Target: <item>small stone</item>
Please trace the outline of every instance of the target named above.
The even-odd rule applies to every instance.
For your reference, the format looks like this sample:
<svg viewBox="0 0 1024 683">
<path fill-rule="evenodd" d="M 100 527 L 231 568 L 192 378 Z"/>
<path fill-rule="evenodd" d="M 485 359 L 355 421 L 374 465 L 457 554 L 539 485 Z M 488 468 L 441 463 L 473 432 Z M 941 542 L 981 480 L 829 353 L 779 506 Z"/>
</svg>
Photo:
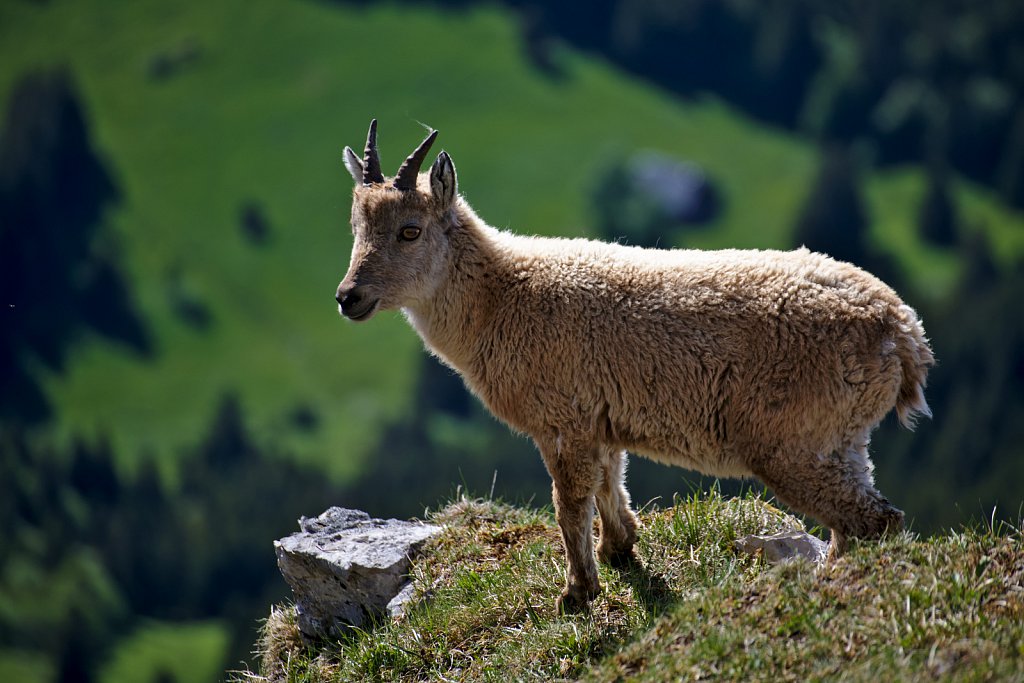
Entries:
<svg viewBox="0 0 1024 683">
<path fill-rule="evenodd" d="M 807 559 L 813 562 L 823 562 L 827 552 L 828 544 L 807 532 L 793 529 L 785 531 L 772 535 L 751 535 L 738 539 L 735 543 L 736 548 L 742 552 L 752 555 L 761 554 L 768 563 L 775 564 L 785 561 L 800 558 Z"/>
<path fill-rule="evenodd" d="M 362 627 L 393 612 L 390 605 L 404 588 L 410 592 L 394 609 L 402 609 L 412 594 L 408 575 L 412 561 L 427 540 L 441 532 L 441 527 L 414 521 L 372 519 L 365 512 L 334 507 L 315 518 L 299 519 L 300 532 L 274 542 L 279 568 L 294 594 L 300 631 L 307 637 L 340 637 L 352 626 Z"/>
<path fill-rule="evenodd" d="M 397 618 L 404 615 L 407 607 L 414 597 L 414 588 L 413 583 L 409 580 L 400 590 L 388 603 L 386 607 L 387 613 L 393 618 Z"/>
</svg>

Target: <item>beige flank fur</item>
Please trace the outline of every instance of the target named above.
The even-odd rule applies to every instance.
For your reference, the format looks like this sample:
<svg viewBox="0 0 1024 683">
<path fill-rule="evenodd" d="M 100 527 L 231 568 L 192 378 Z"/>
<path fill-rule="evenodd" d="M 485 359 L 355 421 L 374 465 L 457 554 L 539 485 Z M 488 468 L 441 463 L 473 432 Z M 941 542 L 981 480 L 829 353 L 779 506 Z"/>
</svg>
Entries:
<svg viewBox="0 0 1024 683">
<path fill-rule="evenodd" d="M 500 419 L 534 439 L 553 481 L 554 508 L 567 551 L 567 585 L 558 604 L 563 611 L 583 608 L 599 591 L 591 529 L 595 504 L 601 521 L 597 556 L 614 565 L 632 560 L 637 524 L 624 483 L 626 451 L 712 475 L 759 478 L 786 504 L 832 529 L 832 555 L 841 553 L 848 538 L 877 538 L 887 530 L 902 528 L 903 514 L 875 489 L 867 447 L 872 430 L 892 408 L 908 427 L 916 414 L 930 415 L 923 393 L 927 370 L 934 362 L 919 317 L 888 286 L 859 268 L 813 252 L 653 250 L 585 240 L 526 237 L 488 227 L 458 194 L 455 168 L 443 151 L 428 173 L 417 174 L 435 132 L 410 157 L 394 181 L 381 176 L 373 122 L 363 160 L 346 147 L 345 162 L 356 181 L 351 217 L 355 239 L 349 271 L 336 292 L 342 314 L 363 321 L 382 309 L 401 309 L 431 351 L 461 374 L 470 390 Z"/>
</svg>

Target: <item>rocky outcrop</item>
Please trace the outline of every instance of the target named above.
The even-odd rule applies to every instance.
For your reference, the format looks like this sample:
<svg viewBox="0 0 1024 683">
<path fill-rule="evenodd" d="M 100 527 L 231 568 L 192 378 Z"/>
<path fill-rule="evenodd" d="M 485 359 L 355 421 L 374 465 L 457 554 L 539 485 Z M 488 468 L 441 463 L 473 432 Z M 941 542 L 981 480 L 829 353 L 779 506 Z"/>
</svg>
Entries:
<svg viewBox="0 0 1024 683">
<path fill-rule="evenodd" d="M 317 517 L 299 519 L 300 532 L 274 542 L 280 571 L 294 593 L 300 632 L 309 637 L 338 637 L 352 626 L 363 627 L 382 617 L 399 615 L 412 594 L 408 576 L 413 559 L 426 541 L 441 532 L 441 527 L 414 521 L 372 519 L 365 512 L 334 507 Z"/>
</svg>

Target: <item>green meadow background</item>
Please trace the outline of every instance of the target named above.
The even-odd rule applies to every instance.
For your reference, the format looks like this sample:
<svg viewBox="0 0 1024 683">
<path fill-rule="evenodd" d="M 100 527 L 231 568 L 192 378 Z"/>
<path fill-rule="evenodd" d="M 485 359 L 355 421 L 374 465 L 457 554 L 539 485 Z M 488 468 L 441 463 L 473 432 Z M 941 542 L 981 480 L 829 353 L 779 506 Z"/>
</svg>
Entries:
<svg viewBox="0 0 1024 683">
<path fill-rule="evenodd" d="M 1024 220 L 1015 186 L 986 177 L 983 162 L 942 164 L 943 213 L 955 226 L 943 240 L 929 239 L 921 218 L 937 176 L 935 154 L 922 152 L 886 159 L 887 139 L 863 128 L 829 130 L 814 109 L 844 73 L 826 50 L 797 120 L 773 116 L 714 84 L 682 92 L 632 53 L 564 31 L 553 17 L 538 62 L 530 3 L 376 3 L 293 0 L 0 2 L 0 110 L 12 111 L 22 83 L 59 73 L 84 124 L 86 149 L 116 189 L 99 206 L 81 251 L 63 256 L 62 224 L 45 236 L 4 213 L 0 247 L 37 255 L 20 266 L 69 288 L 68 297 L 33 298 L 31 288 L 4 293 L 3 332 L 10 344 L 0 437 L 0 681 L 214 681 L 245 658 L 259 618 L 287 589 L 275 573 L 272 541 L 329 504 L 360 506 L 377 515 L 416 515 L 461 488 L 541 505 L 549 502 L 547 477 L 529 442 L 506 432 L 462 393 L 457 379 L 425 358 L 420 342 L 398 314 L 385 314 L 362 326 L 340 319 L 333 296 L 348 261 L 351 179 L 340 162 L 345 144 L 361 150 L 369 120 L 377 117 L 384 172 L 392 172 L 431 126 L 457 166 L 462 193 L 490 224 L 522 233 L 617 238 L 603 211 L 601 183 L 637 151 L 652 150 L 699 165 L 721 194 L 720 208 L 707 226 L 666 226 L 662 243 L 676 247 L 829 248 L 830 230 L 809 219 L 846 206 L 829 191 L 826 161 L 838 145 L 855 171 L 845 180 L 863 217 L 855 239 L 866 266 L 884 275 L 921 311 L 940 360 L 929 396 L 936 416 L 910 435 L 887 421 L 874 440 L 880 487 L 925 532 L 975 519 L 1020 514 L 1024 388 L 1021 309 Z M 56 360 L 38 351 L 26 329 L 52 317 L 78 321 L 73 290 L 98 262 L 118 273 L 138 336 L 83 320 L 62 328 Z M 6 193 L 51 149 L 44 145 L 19 156 L 33 123 L 7 115 L 0 169 Z M 640 504 L 703 484 L 685 472 L 636 462 L 634 496 Z M 992 69 L 1004 79 L 1005 120 L 1023 120 L 1019 74 Z M 991 163 L 1013 169 L 1012 141 L 1024 147 L 1024 124 L 1007 124 L 1007 157 Z M 245 207 L 253 207 L 264 230 L 256 239 L 245 232 Z M 806 34 L 833 36 L 844 19 L 813 17 L 826 27 Z M 713 70 L 712 65 L 679 61 L 676 72 Z M 25 409 L 29 390 L 41 397 L 36 410 Z M 950 149 L 962 138 L 953 115 Z"/>
</svg>

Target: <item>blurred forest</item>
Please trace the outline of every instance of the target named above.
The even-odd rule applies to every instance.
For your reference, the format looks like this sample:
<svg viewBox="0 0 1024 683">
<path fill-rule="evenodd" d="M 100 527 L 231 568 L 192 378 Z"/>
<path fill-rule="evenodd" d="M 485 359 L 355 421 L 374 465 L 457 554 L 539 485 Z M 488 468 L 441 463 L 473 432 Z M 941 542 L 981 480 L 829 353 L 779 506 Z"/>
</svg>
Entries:
<svg viewBox="0 0 1024 683">
<path fill-rule="evenodd" d="M 880 487 L 924 533 L 992 518 L 1020 519 L 1024 497 L 1024 17 L 1015 0 L 850 2 L 717 0 L 477 3 L 473 0 L 384 3 L 302 0 L 170 6 L 153 1 L 125 5 L 23 1 L 0 8 L 0 304 L 0 681 L 208 681 L 247 657 L 257 620 L 287 592 L 276 570 L 271 542 L 329 505 L 359 507 L 379 516 L 415 516 L 461 489 L 539 505 L 549 503 L 549 480 L 531 444 L 493 420 L 451 372 L 430 358 L 398 317 L 356 329 L 338 320 L 331 299 L 348 257 L 347 176 L 340 163 L 343 144 L 359 146 L 370 115 L 381 118 L 386 167 L 429 121 L 457 162 L 463 191 L 485 219 L 518 232 L 587 236 L 655 247 L 809 247 L 861 265 L 891 283 L 921 314 L 938 359 L 926 393 L 936 417 L 909 433 L 887 419 L 871 444 Z M 694 474 L 633 459 L 628 480 L 637 504 L 713 483 Z"/>
</svg>

